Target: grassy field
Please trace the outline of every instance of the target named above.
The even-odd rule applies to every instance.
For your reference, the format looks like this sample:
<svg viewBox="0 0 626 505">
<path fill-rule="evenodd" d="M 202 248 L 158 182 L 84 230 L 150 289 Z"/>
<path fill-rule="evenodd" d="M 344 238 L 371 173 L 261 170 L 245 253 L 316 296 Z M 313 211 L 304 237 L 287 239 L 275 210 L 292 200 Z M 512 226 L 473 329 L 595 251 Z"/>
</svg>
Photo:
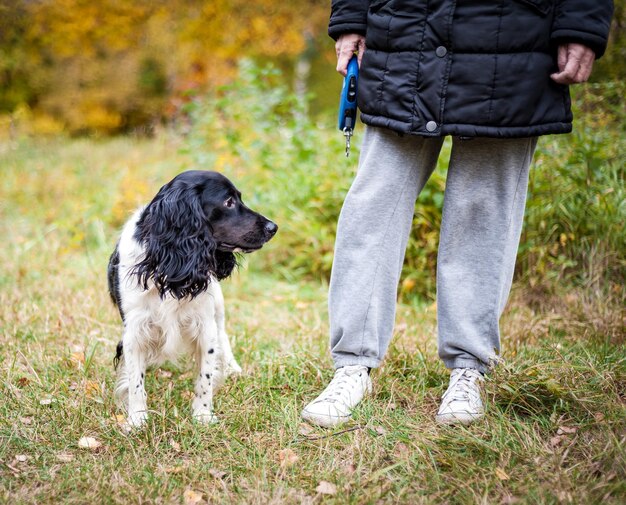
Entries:
<svg viewBox="0 0 626 505">
<path fill-rule="evenodd" d="M 623 294 L 619 287 L 602 292 L 555 288 L 549 295 L 517 284 L 502 323 L 505 364 L 486 382 L 486 421 L 467 428 L 438 427 L 433 418 L 448 375 L 436 357 L 435 305 L 417 303 L 399 306 L 395 338 L 383 367 L 373 373 L 374 396 L 359 408 L 349 426 L 333 432 L 312 428 L 299 422 L 299 410 L 321 389 L 332 374 L 327 342 L 326 285 L 314 282 L 287 282 L 283 276 L 255 267 L 255 259 L 272 252 L 273 244 L 252 256 L 236 275 L 223 283 L 227 309 L 227 327 L 244 374 L 228 383 L 215 400 L 220 423 L 211 427 L 195 425 L 190 418 L 192 379 L 187 366 L 162 368 L 148 375 L 147 386 L 151 416 L 146 429 L 127 435 L 119 427 L 123 418 L 111 399 L 114 380 L 112 360 L 121 325 L 106 292 L 105 267 L 120 226 L 130 211 L 190 162 L 171 138 L 154 140 L 4 142 L 0 147 L 0 371 L 0 503 L 459 503 L 626 503 L 626 365 Z M 272 208 L 257 209 L 272 217 Z M 240 187 L 246 198 L 252 188 Z M 95 439 L 86 448 L 84 436 Z"/>
</svg>

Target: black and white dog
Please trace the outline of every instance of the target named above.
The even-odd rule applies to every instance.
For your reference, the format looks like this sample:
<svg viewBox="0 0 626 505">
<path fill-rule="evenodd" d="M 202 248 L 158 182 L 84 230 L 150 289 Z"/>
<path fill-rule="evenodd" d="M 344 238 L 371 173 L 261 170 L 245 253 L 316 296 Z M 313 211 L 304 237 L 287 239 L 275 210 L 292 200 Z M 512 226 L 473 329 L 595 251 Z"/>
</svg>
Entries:
<svg viewBox="0 0 626 505">
<path fill-rule="evenodd" d="M 124 326 L 122 339 L 118 345 L 115 361 L 118 372 L 116 396 L 120 404 L 126 408 L 128 425 L 136 428 L 147 420 L 147 402 L 144 384 L 146 368 L 159 365 L 186 352 L 194 355 L 197 371 L 192 409 L 195 419 L 208 423 L 217 421 L 212 412 L 213 393 L 219 388 L 230 373 L 242 371 L 234 358 L 225 329 L 224 299 L 218 281 L 228 277 L 237 263 L 235 253 L 247 253 L 261 248 L 277 231 L 276 224 L 245 206 L 236 187 L 223 175 L 208 171 L 188 171 L 180 174 L 162 188 L 148 205 L 136 211 L 124 227 L 119 241 L 109 261 L 108 280 L 111 298 L 119 310 Z"/>
</svg>

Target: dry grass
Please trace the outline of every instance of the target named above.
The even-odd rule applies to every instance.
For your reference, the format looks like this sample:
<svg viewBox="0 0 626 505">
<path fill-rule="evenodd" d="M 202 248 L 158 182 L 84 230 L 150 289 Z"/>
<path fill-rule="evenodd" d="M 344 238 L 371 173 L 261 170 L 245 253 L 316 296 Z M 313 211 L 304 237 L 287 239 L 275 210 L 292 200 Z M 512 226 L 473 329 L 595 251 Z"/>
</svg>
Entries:
<svg viewBox="0 0 626 505">
<path fill-rule="evenodd" d="M 456 430 L 435 425 L 433 417 L 448 374 L 436 357 L 435 306 L 400 306 L 396 335 L 384 366 L 374 373 L 375 395 L 359 408 L 347 429 L 329 433 L 299 423 L 301 405 L 316 394 L 332 374 L 327 350 L 326 287 L 315 283 L 290 284 L 254 268 L 255 260 L 224 284 L 233 347 L 245 373 L 220 393 L 215 404 L 222 422 L 210 429 L 190 422 L 191 375 L 185 369 L 167 368 L 149 374 L 147 385 L 152 416 L 145 430 L 127 436 L 121 431 L 111 393 L 114 377 L 111 361 L 120 330 L 118 318 L 107 297 L 104 271 L 119 225 L 128 211 L 187 163 L 169 140 L 141 142 L 117 140 L 99 144 L 87 141 L 3 146 L 0 161 L 0 232 L 4 240 L 0 255 L 0 369 L 3 377 L 0 407 L 0 503 L 193 503 L 195 499 L 215 503 L 623 503 L 626 499 L 626 367 L 623 302 L 620 292 L 597 294 L 570 291 L 557 295 L 536 294 L 518 286 L 502 325 L 505 363 L 486 384 L 488 413 L 484 423 Z M 79 448 L 78 441 L 87 435 L 96 438 L 102 445 L 92 450 Z"/>
</svg>

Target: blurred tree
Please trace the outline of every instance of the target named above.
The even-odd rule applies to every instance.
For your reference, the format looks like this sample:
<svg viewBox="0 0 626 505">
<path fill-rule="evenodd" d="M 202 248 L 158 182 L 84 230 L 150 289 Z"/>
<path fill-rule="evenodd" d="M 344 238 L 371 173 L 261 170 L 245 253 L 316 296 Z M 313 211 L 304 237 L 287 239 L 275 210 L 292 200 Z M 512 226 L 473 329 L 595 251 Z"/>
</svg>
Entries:
<svg viewBox="0 0 626 505">
<path fill-rule="evenodd" d="M 0 111 L 13 111 L 19 104 L 25 104 L 41 113 L 61 119 L 72 134 L 95 130 L 107 133 L 121 131 L 161 120 L 164 115 L 176 113 L 190 91 L 226 83 L 234 78 L 238 61 L 243 55 L 261 59 L 284 58 L 293 64 L 305 47 L 305 39 L 318 31 L 326 23 L 328 5 L 321 0 L 297 0 L 289 2 L 274 0 L 214 0 L 201 2 L 193 0 L 99 0 L 15 0 L 1 3 L 0 12 Z"/>
<path fill-rule="evenodd" d="M 28 26 L 27 12 L 22 2 L 0 2 L 0 111 L 12 111 L 20 104 L 33 105 L 34 93 L 29 77 L 28 67 L 25 56 L 26 48 L 25 34 Z"/>
</svg>

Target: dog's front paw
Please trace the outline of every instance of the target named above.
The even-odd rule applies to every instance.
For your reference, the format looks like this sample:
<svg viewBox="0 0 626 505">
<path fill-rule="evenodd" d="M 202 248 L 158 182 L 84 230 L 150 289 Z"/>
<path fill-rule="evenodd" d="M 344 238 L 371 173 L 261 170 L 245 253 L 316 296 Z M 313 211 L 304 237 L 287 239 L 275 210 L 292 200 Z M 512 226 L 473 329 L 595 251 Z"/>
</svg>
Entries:
<svg viewBox="0 0 626 505">
<path fill-rule="evenodd" d="M 204 410 L 200 410 L 194 412 L 193 416 L 194 420 L 200 423 L 210 425 L 218 423 L 219 421 L 218 417 L 214 415 L 211 411 Z"/>
<path fill-rule="evenodd" d="M 130 430 L 142 427 L 148 419 L 148 415 L 146 411 L 139 411 L 135 412 L 129 413 L 126 420 L 125 426 L 130 432 Z"/>
<path fill-rule="evenodd" d="M 235 359 L 233 359 L 229 362 L 228 362 L 225 368 L 225 374 L 227 377 L 231 375 L 238 375 L 242 373 L 242 369 Z"/>
</svg>

